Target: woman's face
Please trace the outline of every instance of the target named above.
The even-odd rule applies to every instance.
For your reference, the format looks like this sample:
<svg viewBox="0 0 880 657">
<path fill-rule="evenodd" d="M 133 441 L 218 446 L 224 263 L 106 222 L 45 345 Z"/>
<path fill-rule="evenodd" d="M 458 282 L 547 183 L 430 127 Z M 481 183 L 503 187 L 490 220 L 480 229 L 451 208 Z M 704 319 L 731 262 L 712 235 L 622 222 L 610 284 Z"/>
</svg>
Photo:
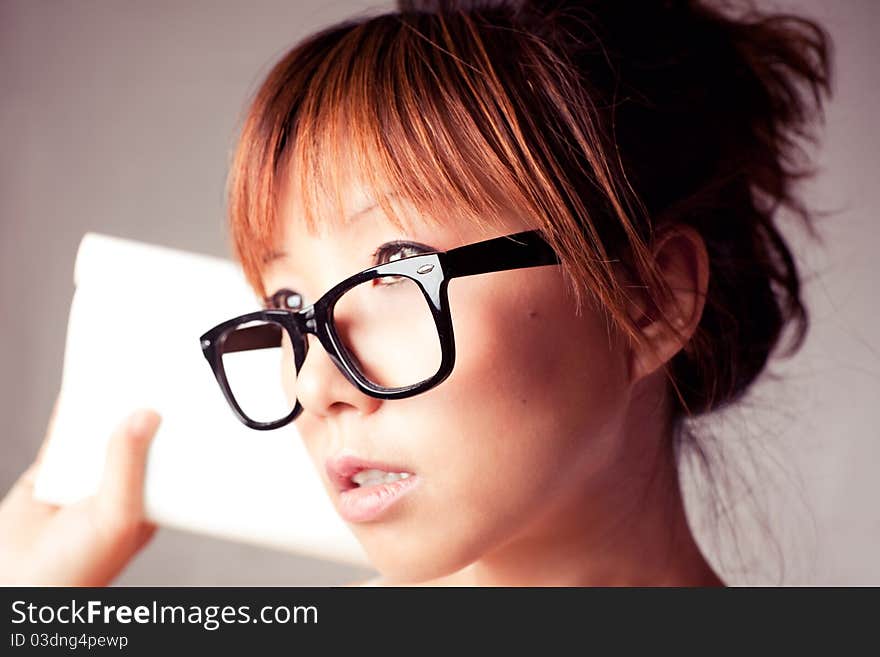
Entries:
<svg viewBox="0 0 880 657">
<path fill-rule="evenodd" d="M 341 511 L 377 569 L 397 581 L 421 581 L 454 572 L 494 550 L 552 528 L 557 516 L 608 484 L 608 473 L 622 448 L 616 438 L 626 410 L 629 389 L 626 355 L 617 338 L 609 337 L 603 314 L 587 308 L 577 317 L 559 266 L 547 266 L 453 279 L 448 288 L 457 358 L 451 375 L 437 387 L 408 399 L 381 400 L 360 393 L 337 369 L 313 335 L 307 357 L 296 381 L 296 395 L 305 410 L 295 423 L 336 508 Z M 268 265 L 264 277 L 267 295 L 285 287 L 303 295 L 306 306 L 344 278 L 375 264 L 373 255 L 379 246 L 394 239 L 417 242 L 445 251 L 461 245 L 534 227 L 511 213 L 492 235 L 462 221 L 438 227 L 414 219 L 401 231 L 377 208 L 359 213 L 352 221 L 314 233 L 306 229 L 296 195 L 281 195 L 279 205 L 286 232 L 281 249 L 288 254 Z M 356 510 L 326 466 L 345 462 L 346 456 L 390 464 L 410 477 L 388 486 L 392 505 Z M 368 197 L 353 187 L 344 198 L 348 216 L 370 205 Z M 384 259 L 414 255 L 410 251 Z"/>
</svg>

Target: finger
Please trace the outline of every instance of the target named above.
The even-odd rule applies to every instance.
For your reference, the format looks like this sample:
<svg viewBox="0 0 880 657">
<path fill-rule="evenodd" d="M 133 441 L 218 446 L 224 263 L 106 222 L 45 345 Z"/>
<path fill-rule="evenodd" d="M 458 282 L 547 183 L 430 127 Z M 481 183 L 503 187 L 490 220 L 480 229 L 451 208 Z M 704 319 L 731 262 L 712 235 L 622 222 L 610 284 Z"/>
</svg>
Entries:
<svg viewBox="0 0 880 657">
<path fill-rule="evenodd" d="M 139 551 L 151 541 L 158 529 L 158 525 L 147 521 L 141 523 L 135 541 L 135 551 Z"/>
<path fill-rule="evenodd" d="M 36 467 L 41 463 L 47 450 L 50 439 L 54 432 L 54 429 L 60 403 L 60 392 L 53 405 L 49 420 L 47 424 L 47 429 L 43 440 L 39 448 L 33 463 L 34 472 L 36 471 Z"/>
<path fill-rule="evenodd" d="M 9 490 L 2 503 L 2 509 L 12 508 L 21 511 L 27 508 L 27 513 L 33 515 L 47 516 L 57 509 L 56 505 L 37 501 L 33 496 L 33 491 L 40 466 L 46 452 L 50 437 L 52 434 L 60 400 L 60 394 L 54 402 L 50 417 L 46 434 L 34 460 L 21 474 Z"/>
<path fill-rule="evenodd" d="M 36 480 L 37 475 L 39 471 L 39 462 L 35 460 L 26 470 L 22 472 L 14 486 L 14 488 L 28 488 L 32 490 Z"/>
<path fill-rule="evenodd" d="M 33 495 L 34 483 L 37 471 L 37 465 L 35 462 L 22 473 L 0 502 L 0 512 L 7 514 L 8 519 L 12 513 L 15 518 L 26 518 L 31 522 L 50 515 L 58 508 L 56 505 L 36 500 Z M 17 526 L 19 519 L 12 523 Z"/>
<path fill-rule="evenodd" d="M 111 529 L 133 527 L 143 518 L 143 493 L 146 459 L 150 443 L 162 419 L 155 411 L 144 409 L 135 413 L 119 427 L 111 438 L 107 451 L 104 472 L 97 498 L 100 514 Z"/>
</svg>

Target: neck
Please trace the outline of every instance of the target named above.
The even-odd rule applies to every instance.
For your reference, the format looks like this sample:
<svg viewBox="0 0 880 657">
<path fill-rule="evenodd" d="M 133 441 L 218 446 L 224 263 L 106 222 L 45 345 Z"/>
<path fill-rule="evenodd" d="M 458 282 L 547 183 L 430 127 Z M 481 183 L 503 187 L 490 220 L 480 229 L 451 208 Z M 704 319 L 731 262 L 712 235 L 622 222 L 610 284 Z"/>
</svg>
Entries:
<svg viewBox="0 0 880 657">
<path fill-rule="evenodd" d="M 663 477 L 656 477 L 636 495 L 611 494 L 598 504 L 595 496 L 573 499 L 524 536 L 499 548 L 460 572 L 464 583 L 480 586 L 685 586 L 721 585 L 721 581 L 701 553 L 688 524 L 676 477 L 668 470 Z M 583 511 L 597 505 L 606 511 L 601 519 Z"/>
<path fill-rule="evenodd" d="M 620 454 L 601 482 L 594 482 L 560 498 L 538 518 L 518 535 L 444 581 L 452 585 L 500 586 L 714 586 L 723 584 L 699 549 L 687 520 L 670 434 L 656 416 L 647 421 L 646 413 L 654 414 L 657 404 L 646 404 L 647 411 L 630 414 L 630 427 L 624 427 Z M 647 436 L 645 426 L 658 428 Z"/>
</svg>

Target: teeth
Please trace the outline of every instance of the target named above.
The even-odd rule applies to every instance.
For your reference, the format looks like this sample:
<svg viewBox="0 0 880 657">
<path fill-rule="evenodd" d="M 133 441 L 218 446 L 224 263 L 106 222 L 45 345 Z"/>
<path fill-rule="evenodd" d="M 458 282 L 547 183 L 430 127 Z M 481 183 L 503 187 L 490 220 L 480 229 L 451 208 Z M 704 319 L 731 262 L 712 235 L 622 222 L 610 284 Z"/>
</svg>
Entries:
<svg viewBox="0 0 880 657">
<path fill-rule="evenodd" d="M 369 469 L 360 471 L 351 477 L 351 481 L 362 487 L 391 483 L 399 480 L 406 479 L 410 476 L 410 473 L 404 472 L 399 473 L 391 472 L 386 472 L 375 469 Z"/>
</svg>

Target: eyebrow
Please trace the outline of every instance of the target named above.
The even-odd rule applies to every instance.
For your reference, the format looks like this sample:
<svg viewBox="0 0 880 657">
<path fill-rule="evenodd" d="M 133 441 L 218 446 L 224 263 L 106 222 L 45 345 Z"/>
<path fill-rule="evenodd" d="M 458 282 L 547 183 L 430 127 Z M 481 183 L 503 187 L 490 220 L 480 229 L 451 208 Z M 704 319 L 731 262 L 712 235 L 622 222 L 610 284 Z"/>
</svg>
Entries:
<svg viewBox="0 0 880 657">
<path fill-rule="evenodd" d="M 347 219 L 347 223 L 366 214 L 378 207 L 378 203 L 372 201 L 371 203 L 353 213 Z M 282 251 L 274 251 L 267 256 L 263 261 L 264 266 L 278 259 L 288 257 L 289 253 L 286 251 L 280 250 Z"/>
</svg>

